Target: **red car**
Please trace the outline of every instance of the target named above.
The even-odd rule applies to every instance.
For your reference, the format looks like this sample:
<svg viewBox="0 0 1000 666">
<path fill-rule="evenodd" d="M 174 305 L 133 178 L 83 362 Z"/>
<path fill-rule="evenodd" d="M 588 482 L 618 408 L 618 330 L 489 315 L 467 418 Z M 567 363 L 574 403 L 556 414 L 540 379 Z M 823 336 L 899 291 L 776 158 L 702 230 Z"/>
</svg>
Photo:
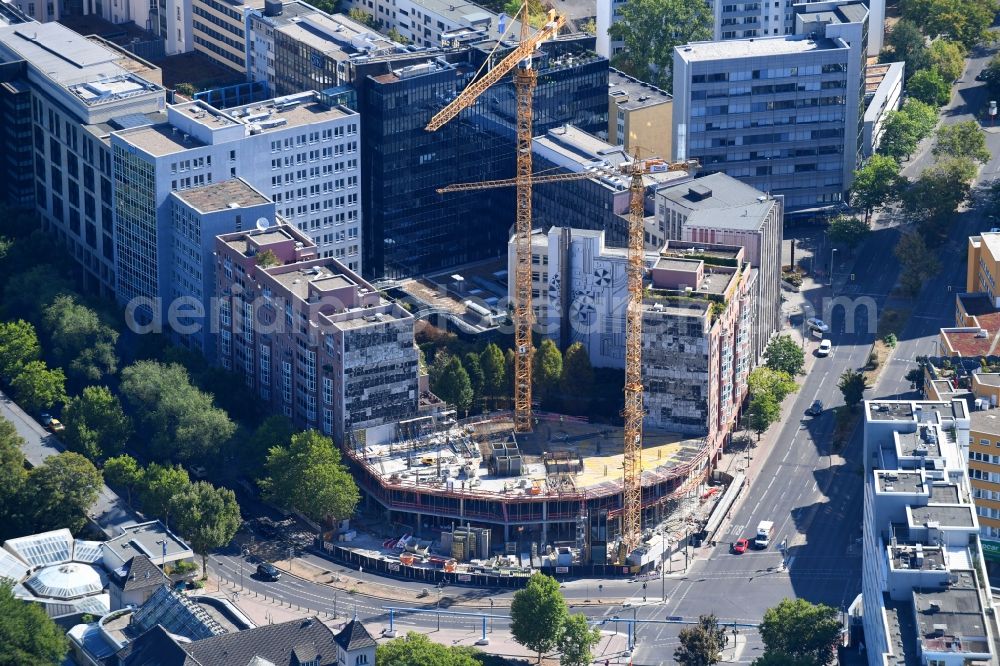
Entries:
<svg viewBox="0 0 1000 666">
<path fill-rule="evenodd" d="M 749 541 L 745 538 L 741 538 L 735 542 L 732 546 L 732 551 L 737 554 L 741 554 L 745 553 L 748 549 L 749 545 Z"/>
</svg>

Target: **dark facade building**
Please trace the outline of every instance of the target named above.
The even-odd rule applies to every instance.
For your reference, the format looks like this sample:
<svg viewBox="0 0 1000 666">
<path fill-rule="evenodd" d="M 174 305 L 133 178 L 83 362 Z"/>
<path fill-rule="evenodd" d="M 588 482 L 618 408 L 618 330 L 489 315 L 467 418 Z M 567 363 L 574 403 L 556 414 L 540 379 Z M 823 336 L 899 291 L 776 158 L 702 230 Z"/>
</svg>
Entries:
<svg viewBox="0 0 1000 666">
<path fill-rule="evenodd" d="M 345 80 L 358 90 L 358 109 L 362 118 L 362 200 L 365 217 L 363 266 L 374 277 L 392 278 L 443 270 L 464 263 L 503 254 L 514 219 L 514 191 L 510 189 L 439 195 L 435 189 L 453 183 L 514 177 L 515 167 L 515 93 L 512 80 L 507 78 L 482 95 L 474 105 L 433 134 L 424 129 L 428 121 L 460 91 L 487 58 L 495 43 L 485 42 L 469 48 L 378 59 L 361 59 L 345 63 Z M 593 52 L 593 38 L 569 38 L 544 44 L 533 64 L 539 75 L 534 104 L 534 133 L 538 135 L 567 122 L 593 133 L 607 127 L 608 61 Z"/>
<path fill-rule="evenodd" d="M 33 208 L 35 200 L 35 182 L 33 160 L 32 122 L 31 109 L 31 90 L 27 83 L 27 63 L 22 60 L 0 64 L 0 134 L 4 148 L 0 165 L 3 199 L 8 205 L 19 208 Z"/>
</svg>

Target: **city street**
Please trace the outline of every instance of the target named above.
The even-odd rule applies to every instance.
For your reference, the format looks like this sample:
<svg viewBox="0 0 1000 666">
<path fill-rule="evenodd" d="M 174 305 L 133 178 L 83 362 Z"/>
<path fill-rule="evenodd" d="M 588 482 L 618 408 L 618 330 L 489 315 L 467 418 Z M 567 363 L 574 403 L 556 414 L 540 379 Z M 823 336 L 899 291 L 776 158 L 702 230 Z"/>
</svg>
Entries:
<svg viewBox="0 0 1000 666">
<path fill-rule="evenodd" d="M 949 241 L 938 249 L 943 272 L 927 283 L 919 297 L 908 301 L 890 295 L 900 269 L 892 251 L 898 234 L 892 223 L 877 225 L 861 248 L 837 261 L 832 286 L 817 286 L 804 294 L 818 316 L 824 316 L 824 298 L 842 298 L 829 316 L 834 350 L 829 357 L 815 359 L 776 434 L 771 432 L 747 469 L 750 484 L 716 538 L 718 543 L 694 550 L 689 570 L 643 584 L 621 580 L 573 581 L 563 585 L 567 600 L 592 618 L 636 618 L 641 620 L 694 619 L 700 614 L 715 613 L 723 623 L 759 623 L 764 610 L 786 597 L 798 597 L 845 609 L 860 591 L 860 555 L 862 480 L 859 462 L 860 428 L 842 452 L 830 450 L 835 417 L 831 409 L 843 403 L 837 383 L 843 370 L 864 366 L 874 337 L 867 307 L 911 309 L 911 315 L 892 358 L 869 397 L 917 397 L 904 377 L 917 355 L 934 353 L 938 328 L 953 324 L 953 294 L 964 289 L 966 236 L 982 229 L 983 223 L 965 212 L 954 226 Z M 351 614 L 380 625 L 386 621 L 385 606 L 398 605 L 362 594 L 334 593 L 330 587 L 287 576 L 272 584 L 250 579 L 250 566 L 238 556 L 212 557 L 211 568 L 249 591 L 325 613 Z M 950 105 L 943 110 L 945 124 L 972 119 L 972 112 L 985 107 L 985 86 L 973 79 L 989 58 L 985 51 L 974 58 Z M 639 629 L 634 664 L 669 664 L 677 641 L 678 624 L 642 624 Z M 769 550 L 730 554 L 730 543 L 741 537 L 751 537 L 761 519 L 775 521 L 774 545 Z M 428 632 L 439 626 L 474 629 L 476 618 L 430 614 L 399 618 L 400 629 L 419 627 Z M 760 641 L 752 630 L 741 632 L 734 661 L 747 664 L 760 654 Z M 992 179 L 1000 167 L 1000 133 L 987 133 L 988 145 L 995 158 L 982 170 L 981 179 Z M 912 177 L 933 162 L 928 141 L 903 172 Z M 461 612 L 490 612 L 487 598 L 480 603 L 453 607 Z M 506 613 L 509 593 L 490 593 L 499 613 Z M 806 416 L 805 410 L 818 398 L 826 409 L 817 417 Z M 423 607 L 433 609 L 438 602 L 438 590 L 432 587 Z M 394 581 L 391 585 L 410 590 L 420 589 L 420 583 Z M 307 555 L 333 572 L 342 568 Z M 807 353 L 813 354 L 819 341 L 809 340 Z M 507 620 L 496 618 L 495 629 L 505 629 Z M 465 591 L 445 588 L 443 598 Z M 683 558 L 671 565 L 683 569 Z"/>
</svg>

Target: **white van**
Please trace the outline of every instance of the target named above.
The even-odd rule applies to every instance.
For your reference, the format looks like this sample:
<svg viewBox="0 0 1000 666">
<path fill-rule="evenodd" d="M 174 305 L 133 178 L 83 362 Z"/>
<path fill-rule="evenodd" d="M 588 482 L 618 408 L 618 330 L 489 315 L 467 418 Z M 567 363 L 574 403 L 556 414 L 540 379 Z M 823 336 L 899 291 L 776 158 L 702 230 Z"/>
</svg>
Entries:
<svg viewBox="0 0 1000 666">
<path fill-rule="evenodd" d="M 771 521 L 761 521 L 758 525 L 754 545 L 758 549 L 765 549 L 769 547 L 774 531 L 774 523 Z"/>
</svg>

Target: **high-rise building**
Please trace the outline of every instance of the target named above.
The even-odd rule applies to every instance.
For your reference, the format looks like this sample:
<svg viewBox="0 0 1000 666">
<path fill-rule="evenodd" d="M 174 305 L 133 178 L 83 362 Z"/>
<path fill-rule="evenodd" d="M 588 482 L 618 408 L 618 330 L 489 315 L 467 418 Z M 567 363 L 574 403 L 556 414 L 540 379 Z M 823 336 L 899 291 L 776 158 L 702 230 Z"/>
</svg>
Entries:
<svg viewBox="0 0 1000 666">
<path fill-rule="evenodd" d="M 772 335 L 781 329 L 781 251 L 783 236 L 783 197 L 770 196 L 722 173 L 699 177 L 692 182 L 659 189 L 656 193 L 656 232 L 662 238 L 692 242 L 742 246 L 746 251 L 746 260 L 760 273 L 755 283 L 753 340 L 751 346 L 755 359 L 761 359 Z"/>
<path fill-rule="evenodd" d="M 957 666 L 974 662 L 991 663 L 996 660 L 998 631 L 989 582 L 981 565 L 983 558 L 978 517 L 973 505 L 965 462 L 970 452 L 970 417 L 966 401 L 959 399 L 948 401 L 865 401 L 864 470 L 863 557 L 861 604 L 852 606 L 852 613 L 863 617 L 865 654 L 870 666 L 883 666 L 888 663 L 927 666 Z"/>
<path fill-rule="evenodd" d="M 166 121 L 114 133 L 111 139 L 114 154 L 118 297 L 124 303 L 137 297 L 156 298 L 172 293 L 170 258 L 172 252 L 170 193 L 241 178 L 276 204 L 277 213 L 315 240 L 321 256 L 342 259 L 349 268 L 360 269 L 361 226 L 359 192 L 360 161 L 358 115 L 348 108 L 334 104 L 318 93 L 308 92 L 221 112 L 201 101 L 168 106 Z"/>
<path fill-rule="evenodd" d="M 612 68 L 609 72 L 609 120 L 606 138 L 609 143 L 622 147 L 630 155 L 637 155 L 643 159 L 654 157 L 669 160 L 672 154 L 671 144 L 672 134 L 672 96 L 667 92 Z"/>
<path fill-rule="evenodd" d="M 346 431 L 390 424 L 416 416 L 418 393 L 418 352 L 413 339 L 414 318 L 398 304 L 385 301 L 374 287 L 337 260 L 317 258 L 317 249 L 308 237 L 289 225 L 220 235 L 215 242 L 216 295 L 220 301 L 217 357 L 222 366 L 242 374 L 248 387 L 303 428 L 315 428 L 343 443 Z M 266 251 L 268 261 L 260 261 Z"/>
<path fill-rule="evenodd" d="M 398 62 L 393 58 L 352 59 L 346 63 L 346 81 L 358 91 L 358 109 L 363 119 L 363 197 L 365 209 L 365 266 L 372 275 L 392 278 L 440 270 L 503 253 L 514 218 L 514 188 L 439 195 L 435 190 L 447 184 L 514 177 L 515 170 L 515 96 L 512 79 L 506 78 L 485 92 L 471 107 L 433 134 L 423 129 L 429 120 L 455 96 L 484 62 L 495 44 L 487 42 L 445 53 L 412 54 Z M 592 53 L 593 38 L 568 37 L 543 44 L 533 60 L 539 78 L 534 100 L 534 132 L 536 136 L 568 122 L 592 134 L 607 128 L 607 60 Z"/>
<path fill-rule="evenodd" d="M 264 8 L 265 0 L 190 0 L 191 24 L 191 47 L 194 51 L 202 53 L 212 60 L 224 66 L 242 73 L 247 72 L 247 36 L 246 29 L 248 13 Z"/>
<path fill-rule="evenodd" d="M 108 143 L 108 134 L 137 123 L 146 123 L 165 107 L 165 92 L 157 82 L 160 70 L 132 55 L 113 48 L 97 38 L 86 38 L 57 23 L 0 26 L 0 54 L 5 82 L 0 91 L 4 112 L 13 122 L 4 129 L 15 134 L 13 143 L 6 144 L 5 180 L 9 199 L 23 205 L 31 203 L 41 216 L 43 228 L 51 232 L 54 240 L 65 245 L 82 270 L 84 283 L 98 291 L 114 294 L 116 278 L 111 154 Z"/>
<path fill-rule="evenodd" d="M 797 7 L 796 24 L 799 29 L 795 35 L 716 42 L 700 42 L 674 48 L 674 126 L 673 147 L 675 159 L 698 159 L 704 173 L 723 172 L 764 192 L 785 195 L 786 212 L 806 212 L 841 205 L 862 157 L 865 72 L 868 10 L 862 3 L 815 2 Z"/>
</svg>

